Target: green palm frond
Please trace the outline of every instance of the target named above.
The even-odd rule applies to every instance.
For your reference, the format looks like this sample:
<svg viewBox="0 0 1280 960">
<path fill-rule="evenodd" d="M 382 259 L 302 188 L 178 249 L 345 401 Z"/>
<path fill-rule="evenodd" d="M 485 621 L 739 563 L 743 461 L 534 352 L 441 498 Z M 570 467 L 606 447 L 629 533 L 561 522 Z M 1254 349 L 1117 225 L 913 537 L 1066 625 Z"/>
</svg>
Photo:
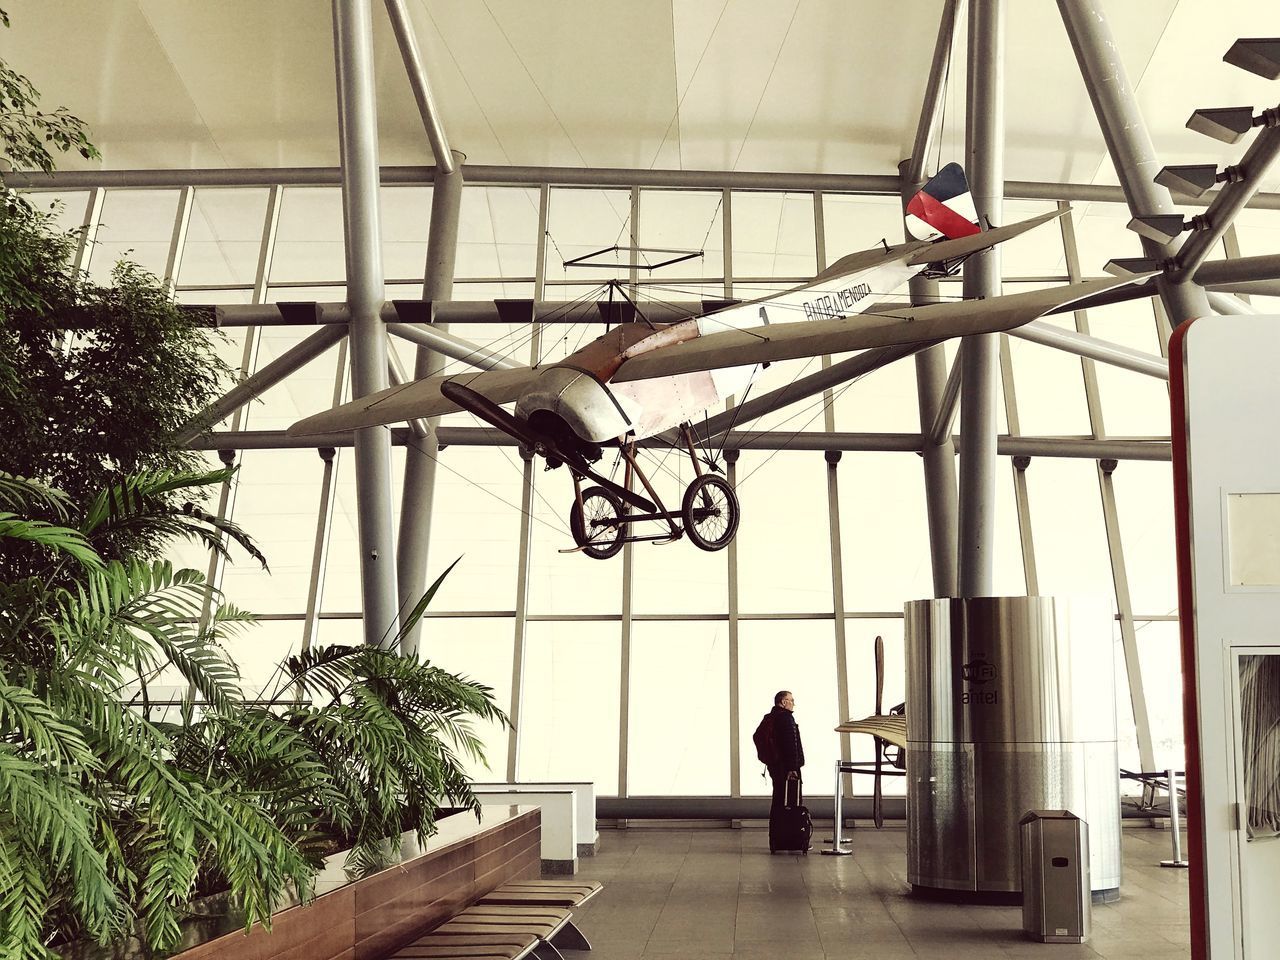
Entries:
<svg viewBox="0 0 1280 960">
<path fill-rule="evenodd" d="M 0 539 L 10 539 L 24 541 L 60 554 L 66 554 L 88 569 L 101 568 L 102 562 L 96 551 L 79 531 L 38 520 L 27 519 L 6 511 L 0 511 Z"/>
<path fill-rule="evenodd" d="M 177 538 L 198 542 L 225 558 L 231 559 L 225 541 L 234 541 L 267 570 L 266 558 L 245 531 L 233 522 L 205 511 L 192 501 L 178 509 L 167 496 L 182 490 L 198 488 L 229 481 L 238 469 L 230 467 L 218 470 L 197 472 L 162 469 L 131 474 L 98 493 L 85 510 L 81 522 L 81 530 L 87 535 L 107 535 L 143 532 L 166 540 Z"/>
<path fill-rule="evenodd" d="M 17 512 L 29 514 L 46 512 L 60 521 L 66 520 L 70 513 L 70 501 L 66 494 L 36 479 L 22 477 L 0 470 L 0 507 Z"/>
</svg>

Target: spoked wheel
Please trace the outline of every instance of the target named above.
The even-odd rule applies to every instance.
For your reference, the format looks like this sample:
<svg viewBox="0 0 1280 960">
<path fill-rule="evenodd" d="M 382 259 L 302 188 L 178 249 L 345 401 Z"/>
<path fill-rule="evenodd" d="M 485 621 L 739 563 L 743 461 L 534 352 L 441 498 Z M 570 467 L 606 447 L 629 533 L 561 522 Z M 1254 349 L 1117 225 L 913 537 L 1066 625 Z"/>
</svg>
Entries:
<svg viewBox="0 0 1280 960">
<path fill-rule="evenodd" d="M 575 541 L 587 556 L 598 559 L 605 559 L 615 556 L 624 546 L 623 529 L 620 520 L 624 510 L 622 501 L 611 492 L 601 487 L 589 487 L 582 491 L 581 505 L 575 500 L 569 515 L 571 533 Z"/>
<path fill-rule="evenodd" d="M 704 550 L 717 551 L 728 545 L 735 536 L 739 521 L 739 504 L 735 493 L 726 479 L 714 474 L 704 474 L 693 481 L 686 490 L 682 505 L 682 516 L 686 534 L 695 545 Z"/>
</svg>

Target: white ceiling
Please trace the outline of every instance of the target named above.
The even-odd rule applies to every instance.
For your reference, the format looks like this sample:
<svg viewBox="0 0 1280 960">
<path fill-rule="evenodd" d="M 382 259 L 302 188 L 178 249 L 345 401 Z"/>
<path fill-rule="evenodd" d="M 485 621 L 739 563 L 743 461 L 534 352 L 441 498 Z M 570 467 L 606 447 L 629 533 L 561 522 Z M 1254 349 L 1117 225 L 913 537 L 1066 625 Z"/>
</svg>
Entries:
<svg viewBox="0 0 1280 960">
<path fill-rule="evenodd" d="M 407 0 L 449 139 L 472 163 L 892 174 L 912 142 L 943 0 Z M 35 82 L 48 108 L 63 104 L 88 121 L 108 169 L 335 165 L 337 161 L 330 4 L 317 0 L 7 0 L 13 27 L 0 33 L 0 55 Z M 1276 35 L 1274 4 L 1251 0 L 1108 0 L 1110 23 L 1163 161 L 1230 163 L 1244 151 L 1191 134 L 1182 125 L 1195 106 L 1272 105 L 1276 85 L 1222 63 L 1221 56 L 1238 36 Z M 1006 175 L 1009 179 L 1115 182 L 1054 1 L 1007 0 Z M 382 163 L 430 163 L 430 154 L 382 4 L 374 0 Z M 963 159 L 963 25 L 948 95 L 941 159 Z M 62 169 L 88 166 L 68 157 Z"/>
</svg>

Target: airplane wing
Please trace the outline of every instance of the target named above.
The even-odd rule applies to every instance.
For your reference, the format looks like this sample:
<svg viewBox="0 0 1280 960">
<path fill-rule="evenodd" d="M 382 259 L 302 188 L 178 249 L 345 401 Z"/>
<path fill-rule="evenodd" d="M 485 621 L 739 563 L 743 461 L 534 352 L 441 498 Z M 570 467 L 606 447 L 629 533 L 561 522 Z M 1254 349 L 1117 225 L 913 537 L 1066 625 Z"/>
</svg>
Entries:
<svg viewBox="0 0 1280 960">
<path fill-rule="evenodd" d="M 308 436 L 388 424 L 416 418 L 430 418 L 458 411 L 462 409 L 441 394 L 440 387 L 443 382 L 452 380 L 463 384 L 499 404 L 515 401 L 534 381 L 541 371 L 529 366 L 436 376 L 386 389 L 304 419 L 290 426 L 287 432 L 289 436 Z"/>
<path fill-rule="evenodd" d="M 650 379 L 707 370 L 829 354 L 897 344 L 933 340 L 1007 330 L 1037 318 L 1058 307 L 1146 277 L 1141 275 L 1124 278 L 1108 278 L 987 299 L 918 306 L 901 306 L 890 313 L 862 314 L 844 318 L 767 325 L 712 333 L 635 357 L 624 362 L 610 382 Z"/>
</svg>

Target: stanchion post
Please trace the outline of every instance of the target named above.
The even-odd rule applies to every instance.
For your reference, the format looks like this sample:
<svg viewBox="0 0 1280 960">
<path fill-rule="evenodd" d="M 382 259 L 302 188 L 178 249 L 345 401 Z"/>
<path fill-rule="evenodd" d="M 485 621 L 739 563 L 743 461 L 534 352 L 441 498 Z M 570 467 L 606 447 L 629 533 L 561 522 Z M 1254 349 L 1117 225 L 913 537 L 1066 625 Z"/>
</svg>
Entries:
<svg viewBox="0 0 1280 960">
<path fill-rule="evenodd" d="M 843 760 L 837 759 L 835 763 L 835 787 L 833 797 L 833 836 L 831 841 L 831 849 L 820 851 L 823 855 L 846 856 L 852 855 L 852 851 L 844 849 L 842 845 L 852 841 L 847 841 L 842 838 L 843 805 L 843 790 L 842 777 L 845 769 Z"/>
<path fill-rule="evenodd" d="M 1168 868 L 1186 868 L 1190 865 L 1182 856 L 1180 832 L 1180 814 L 1177 783 L 1177 771 L 1170 768 L 1167 772 L 1170 815 L 1170 827 L 1172 835 L 1173 858 L 1169 860 L 1162 860 L 1160 866 Z"/>
</svg>

